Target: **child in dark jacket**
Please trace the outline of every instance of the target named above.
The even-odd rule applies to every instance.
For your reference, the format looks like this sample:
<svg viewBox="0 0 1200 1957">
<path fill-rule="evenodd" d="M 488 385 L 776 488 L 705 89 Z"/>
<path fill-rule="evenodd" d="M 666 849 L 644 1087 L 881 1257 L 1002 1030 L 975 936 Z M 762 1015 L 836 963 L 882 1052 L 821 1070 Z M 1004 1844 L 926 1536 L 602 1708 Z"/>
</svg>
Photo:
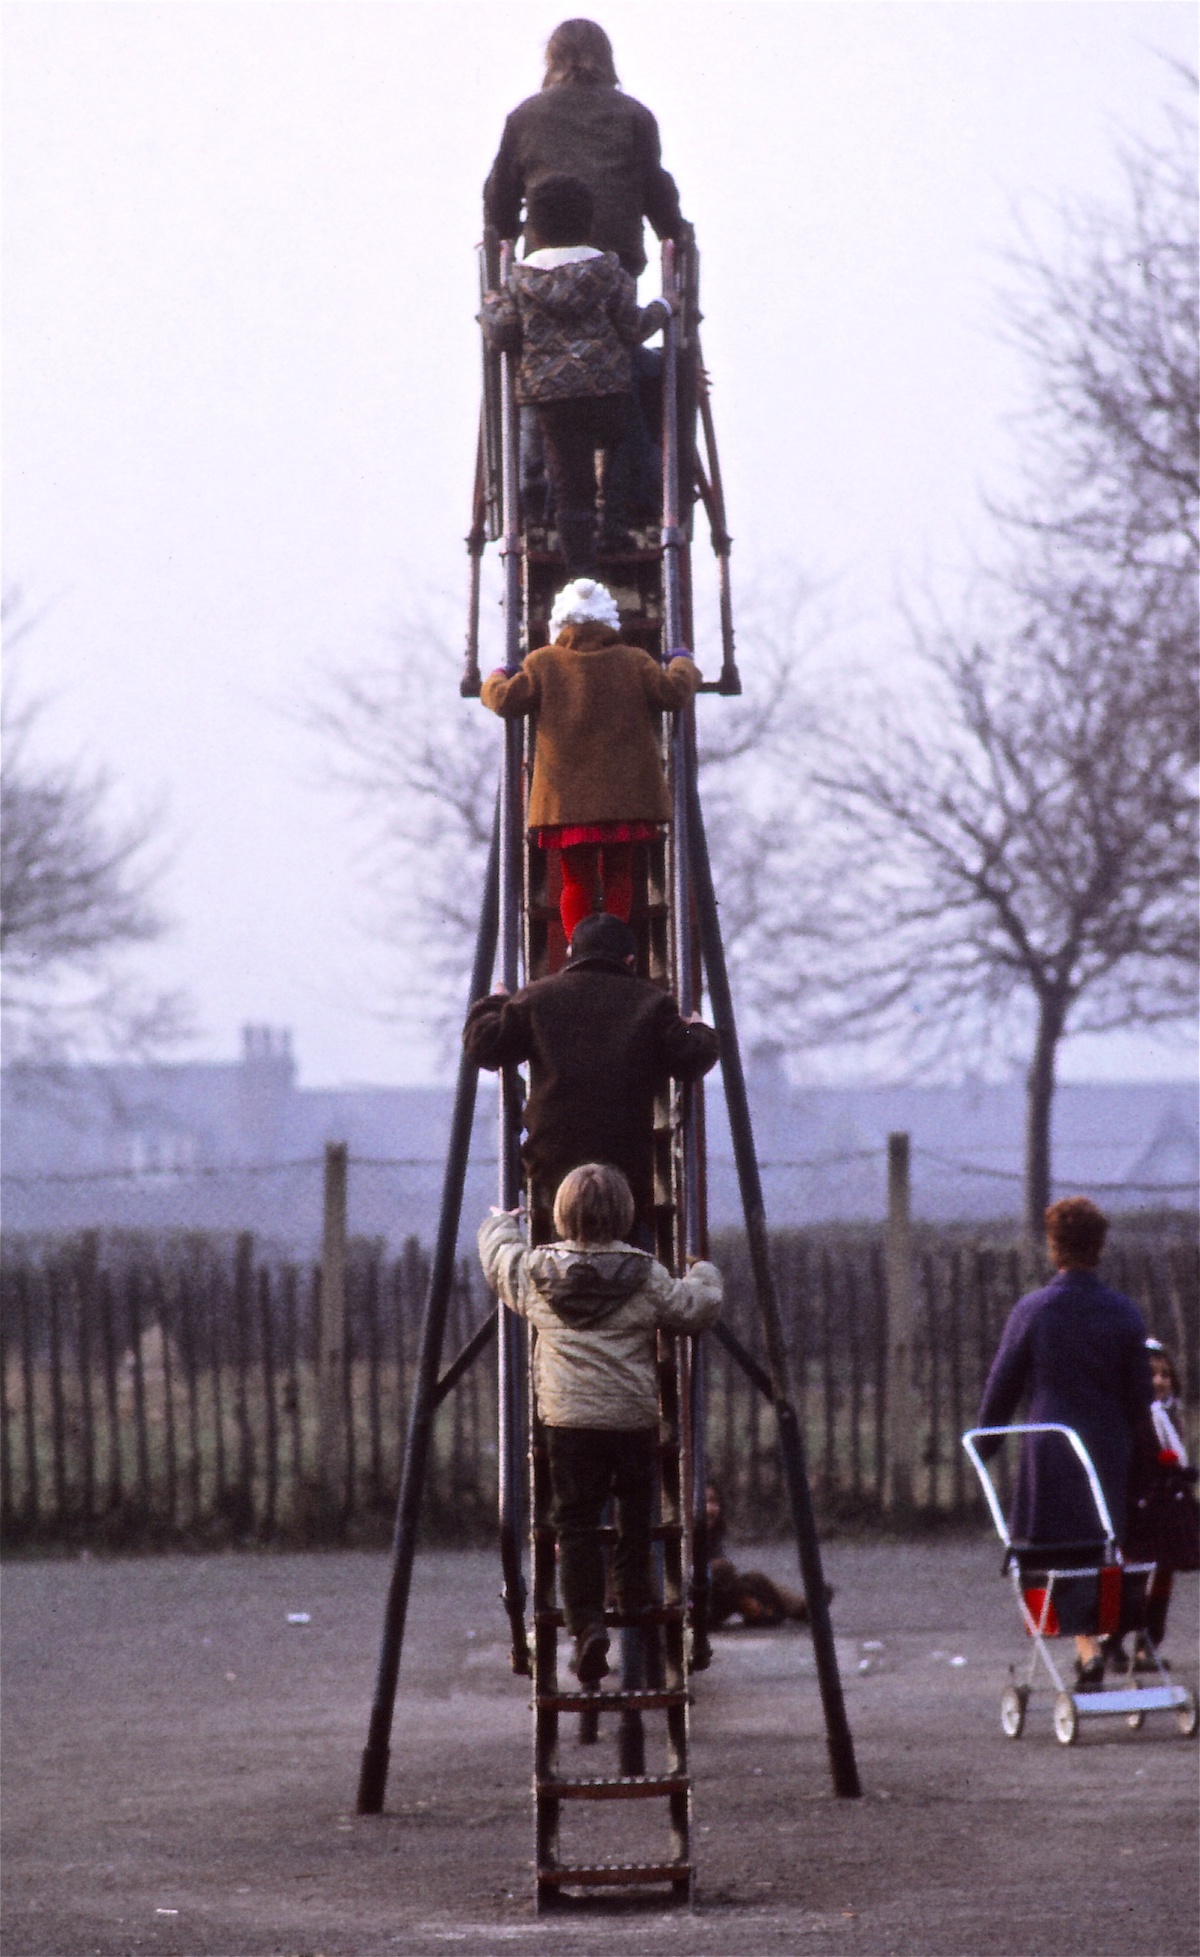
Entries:
<svg viewBox="0 0 1200 1957">
<path fill-rule="evenodd" d="M 694 1014 L 685 1022 L 670 994 L 635 973 L 636 938 L 630 928 L 611 915 L 597 914 L 584 919 L 575 930 L 569 962 L 562 972 L 537 980 L 511 997 L 501 991 L 472 1003 L 462 1041 L 474 1064 L 492 1070 L 529 1063 L 522 1161 L 530 1182 L 535 1236 L 542 1241 L 551 1233 L 554 1193 L 569 1171 L 589 1161 L 602 1160 L 620 1169 L 631 1184 L 637 1208 L 639 1241 L 654 1242 L 654 1100 L 670 1079 L 697 1081 L 717 1063 L 718 1035 Z"/>
<path fill-rule="evenodd" d="M 1196 1469 L 1190 1466 L 1182 1433 L 1183 1413 L 1179 1398 L 1180 1381 L 1172 1354 L 1158 1338 L 1146 1338 L 1154 1399 L 1150 1411 L 1153 1433 L 1135 1461 L 1128 1527 L 1122 1548 L 1128 1561 L 1154 1560 L 1156 1568 L 1148 1589 L 1144 1633 L 1135 1643 L 1133 1667 L 1136 1672 L 1158 1672 L 1157 1650 L 1165 1638 L 1167 1617 L 1176 1570 L 1195 1570 L 1200 1563 L 1200 1519 L 1195 1498 Z M 1105 1640 L 1105 1659 L 1112 1671 L 1125 1672 L 1129 1662 L 1121 1638 Z"/>
<path fill-rule="evenodd" d="M 611 43 L 598 23 L 576 17 L 560 24 L 546 41 L 545 74 L 540 90 L 510 113 L 484 193 L 484 219 L 504 238 L 515 239 L 524 227 L 527 252 L 545 243 L 531 218 L 523 224 L 520 208 L 540 180 L 557 171 L 582 176 L 596 198 L 594 236 L 604 250 L 613 252 L 635 279 L 646 267 L 642 217 L 648 218 L 659 238 L 678 238 L 685 230 L 675 181 L 662 166 L 658 125 L 651 111 L 619 87 Z"/>
<path fill-rule="evenodd" d="M 558 174 L 544 177 L 528 192 L 530 222 L 546 245 L 513 267 L 507 291 L 486 294 L 481 319 L 488 342 L 502 351 L 521 351 L 516 398 L 536 409 L 555 498 L 557 531 L 569 578 L 594 573 L 596 550 L 594 454 L 598 448 L 607 454 L 638 436 L 634 426 L 632 349 L 665 324 L 671 309 L 662 298 L 640 309 L 633 280 L 612 253 L 601 252 L 588 243 L 593 213 L 592 193 L 580 179 Z"/>
</svg>

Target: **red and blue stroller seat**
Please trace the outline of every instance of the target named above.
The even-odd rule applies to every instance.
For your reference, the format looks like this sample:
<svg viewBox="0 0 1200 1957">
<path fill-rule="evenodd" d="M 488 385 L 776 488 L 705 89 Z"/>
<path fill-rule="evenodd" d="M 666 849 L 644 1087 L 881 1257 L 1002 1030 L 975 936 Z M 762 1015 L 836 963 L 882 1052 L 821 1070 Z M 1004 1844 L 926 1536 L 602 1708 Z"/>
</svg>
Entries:
<svg viewBox="0 0 1200 1957">
<path fill-rule="evenodd" d="M 1119 1636 L 1145 1629 L 1148 1582 L 1154 1565 L 1125 1565 L 1109 1560 L 1112 1545 L 1102 1542 L 1051 1545 L 1013 1542 L 1006 1551 L 1003 1569 L 1016 1568 L 1026 1609 L 1042 1636 Z"/>
</svg>

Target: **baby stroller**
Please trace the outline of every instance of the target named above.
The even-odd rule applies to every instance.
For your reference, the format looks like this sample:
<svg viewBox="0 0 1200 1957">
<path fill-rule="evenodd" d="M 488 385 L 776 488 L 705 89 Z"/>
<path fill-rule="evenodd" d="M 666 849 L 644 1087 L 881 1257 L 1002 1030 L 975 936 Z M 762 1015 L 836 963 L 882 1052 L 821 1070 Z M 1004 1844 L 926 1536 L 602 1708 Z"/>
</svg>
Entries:
<svg viewBox="0 0 1200 1957">
<path fill-rule="evenodd" d="M 1200 1722 L 1195 1694 L 1172 1682 L 1145 1630 L 1146 1601 L 1155 1563 L 1125 1563 L 1118 1548 L 1102 1487 L 1084 1443 L 1073 1429 L 1053 1422 L 970 1429 L 962 1443 L 977 1472 L 998 1533 L 1006 1548 L 1002 1571 L 1010 1575 L 1018 1608 L 1033 1645 L 1027 1668 L 1011 1666 L 1012 1680 L 1001 1696 L 1000 1714 L 1003 1733 L 1013 1740 L 1020 1738 L 1039 1666 L 1043 1664 L 1054 1689 L 1053 1730 L 1062 1745 L 1074 1744 L 1083 1718 L 1124 1716 L 1131 1730 L 1139 1730 L 1148 1711 L 1174 1711 L 1183 1736 L 1194 1737 Z M 1097 1516 L 1098 1539 L 1087 1543 L 1029 1544 L 1012 1541 L 992 1477 L 977 1448 L 982 1438 L 1058 1433 L 1072 1449 L 1086 1476 Z M 1124 1684 L 1083 1693 L 1068 1689 L 1053 1656 L 1050 1641 L 1059 1637 L 1120 1635 L 1137 1631 L 1153 1657 L 1155 1672 L 1146 1684 Z"/>
</svg>

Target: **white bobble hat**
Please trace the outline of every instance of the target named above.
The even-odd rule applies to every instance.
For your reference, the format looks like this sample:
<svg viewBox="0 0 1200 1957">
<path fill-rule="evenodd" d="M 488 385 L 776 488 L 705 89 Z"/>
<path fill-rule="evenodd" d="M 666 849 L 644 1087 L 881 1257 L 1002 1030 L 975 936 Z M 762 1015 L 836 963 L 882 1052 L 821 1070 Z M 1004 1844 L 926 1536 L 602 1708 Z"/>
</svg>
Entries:
<svg viewBox="0 0 1200 1957">
<path fill-rule="evenodd" d="M 601 623 L 615 630 L 619 629 L 619 610 L 611 594 L 605 586 L 590 578 L 579 578 L 567 584 L 556 596 L 550 615 L 549 626 L 552 636 L 556 636 L 567 624 Z"/>
</svg>

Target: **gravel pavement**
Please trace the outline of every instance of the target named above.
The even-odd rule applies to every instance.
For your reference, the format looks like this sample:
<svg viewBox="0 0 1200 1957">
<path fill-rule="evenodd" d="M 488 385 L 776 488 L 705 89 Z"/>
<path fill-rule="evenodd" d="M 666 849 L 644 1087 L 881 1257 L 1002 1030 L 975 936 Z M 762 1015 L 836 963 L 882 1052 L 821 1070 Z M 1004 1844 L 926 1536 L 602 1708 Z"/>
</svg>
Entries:
<svg viewBox="0 0 1200 1957">
<path fill-rule="evenodd" d="M 1067 1750 L 1053 1740 L 1046 1698 L 1016 1745 L 1001 1736 L 996 1709 L 1009 1664 L 1025 1646 L 994 1540 L 826 1546 L 838 1648 L 865 1794 L 857 1803 L 832 1797 L 810 1643 L 798 1630 L 721 1633 L 712 1670 L 697 1679 L 693 1728 L 700 1905 L 693 1914 L 615 1906 L 535 1920 L 531 1901 L 528 1687 L 508 1674 L 497 1560 L 481 1552 L 429 1552 L 418 1558 L 385 1815 L 358 1820 L 353 1802 L 378 1645 L 387 1564 L 377 1554 L 245 1555 L 7 1563 L 3 1581 L 4 1957 L 352 1957 L 445 1951 L 674 1952 L 689 1957 L 1197 1957 L 1197 1754 L 1168 1714 L 1151 1716 L 1140 1734 L 1105 1720 Z M 1196 1686 L 1197 1591 L 1186 1579 L 1173 1606 L 1170 1648 L 1179 1680 Z M 602 1826 L 626 1825 L 626 1853 L 653 1852 L 652 1823 L 640 1803 L 608 1805 Z M 581 1756 L 564 1728 L 564 1760 L 615 1772 L 611 1739 Z M 734 1554 L 787 1576 L 786 1545 Z"/>
</svg>

